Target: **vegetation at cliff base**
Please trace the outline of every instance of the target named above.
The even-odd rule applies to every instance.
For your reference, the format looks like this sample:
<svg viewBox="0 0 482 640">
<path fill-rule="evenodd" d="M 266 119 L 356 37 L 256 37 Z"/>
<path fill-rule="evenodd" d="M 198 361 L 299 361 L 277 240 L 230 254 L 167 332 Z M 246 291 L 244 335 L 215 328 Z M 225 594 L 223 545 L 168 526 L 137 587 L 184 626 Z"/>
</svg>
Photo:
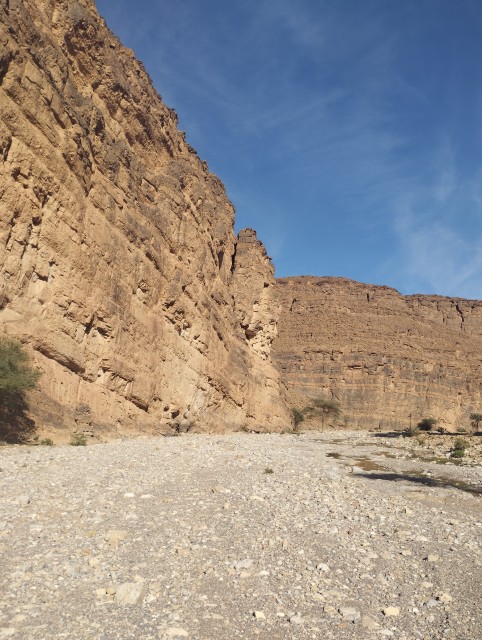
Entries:
<svg viewBox="0 0 482 640">
<path fill-rule="evenodd" d="M 73 434 L 70 441 L 70 445 L 75 446 L 86 446 L 87 444 L 87 439 L 85 435 L 85 434 L 80 433 L 76 433 L 74 434 Z"/>
<path fill-rule="evenodd" d="M 482 414 L 480 413 L 473 413 L 470 415 L 471 425 L 472 427 L 475 432 L 479 431 L 479 426 L 482 421 Z"/>
<path fill-rule="evenodd" d="M 296 429 L 298 429 L 300 424 L 304 421 L 304 414 L 302 410 L 296 408 L 292 408 L 291 411 L 294 427 Z"/>
<path fill-rule="evenodd" d="M 341 414 L 341 409 L 339 403 L 333 400 L 329 400 L 321 397 L 318 397 L 311 400 L 311 405 L 304 408 L 303 413 L 306 416 L 313 417 L 317 417 L 321 419 L 322 426 L 324 426 L 326 420 L 335 420 L 339 418 Z"/>
<path fill-rule="evenodd" d="M 438 422 L 438 420 L 434 418 L 424 418 L 417 424 L 417 428 L 422 431 L 431 431 L 433 428 Z"/>
<path fill-rule="evenodd" d="M 19 342 L 7 337 L 0 337 L 0 438 L 14 442 L 26 439 L 28 434 L 33 429 L 33 424 L 26 414 L 27 404 L 26 406 L 25 392 L 35 388 L 41 373 L 31 365 L 29 358 L 23 347 Z"/>
<path fill-rule="evenodd" d="M 40 376 L 40 372 L 32 367 L 27 354 L 20 343 L 9 338 L 3 337 L 0 340 L 0 398 L 4 399 L 14 394 L 23 392 L 34 388 Z"/>
</svg>

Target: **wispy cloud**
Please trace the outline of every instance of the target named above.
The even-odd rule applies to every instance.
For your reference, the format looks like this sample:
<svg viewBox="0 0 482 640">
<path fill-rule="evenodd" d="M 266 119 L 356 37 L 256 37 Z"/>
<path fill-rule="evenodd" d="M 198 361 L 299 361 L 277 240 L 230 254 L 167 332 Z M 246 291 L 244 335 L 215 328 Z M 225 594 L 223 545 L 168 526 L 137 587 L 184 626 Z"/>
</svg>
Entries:
<svg viewBox="0 0 482 640">
<path fill-rule="evenodd" d="M 114 30 L 141 56 L 166 103 L 177 109 L 189 140 L 227 184 L 241 226 L 256 226 L 282 272 L 339 273 L 395 286 L 405 292 L 424 291 L 482 297 L 482 164 L 480 160 L 482 88 L 472 81 L 480 52 L 480 14 L 476 0 L 463 0 L 456 12 L 450 0 L 428 0 L 424 3 L 387 3 L 382 0 L 333 3 L 326 0 L 245 0 L 238 2 L 179 0 L 146 3 L 148 10 L 125 0 L 97 0 L 112 17 Z M 318 238 L 331 237 L 320 252 Z"/>
<path fill-rule="evenodd" d="M 444 137 L 438 149 L 434 150 L 431 181 L 420 181 L 409 194 L 401 194 L 397 204 L 394 228 L 398 239 L 399 250 L 389 264 L 401 282 L 405 282 L 404 291 L 422 290 L 446 295 L 474 298 L 482 298 L 482 199 L 479 179 L 482 175 L 482 164 L 472 177 L 457 175 L 454 149 Z"/>
<path fill-rule="evenodd" d="M 411 211 L 399 217 L 397 224 L 403 259 L 401 274 L 406 282 L 405 291 L 419 291 L 419 286 L 423 287 L 423 292 L 437 293 L 443 295 L 481 299 L 482 267 L 482 237 L 478 238 L 476 244 L 459 235 L 456 229 L 430 217 L 419 223 L 415 213 Z"/>
</svg>

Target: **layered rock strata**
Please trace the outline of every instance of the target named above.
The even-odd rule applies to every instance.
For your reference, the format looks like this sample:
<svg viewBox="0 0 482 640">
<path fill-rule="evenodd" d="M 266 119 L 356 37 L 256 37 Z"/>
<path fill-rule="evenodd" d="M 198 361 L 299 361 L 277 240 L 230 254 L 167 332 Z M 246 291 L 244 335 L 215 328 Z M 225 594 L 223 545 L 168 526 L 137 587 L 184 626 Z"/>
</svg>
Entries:
<svg viewBox="0 0 482 640">
<path fill-rule="evenodd" d="M 289 415 L 280 393 L 279 375 L 271 363 L 270 346 L 276 327 L 276 306 L 269 303 L 273 293 L 273 269 L 260 242 L 247 242 L 250 231 L 237 241 L 233 231 L 234 210 L 220 181 L 211 174 L 177 128 L 177 116 L 158 97 L 141 63 L 109 31 L 90 0 L 10 0 L 0 4 L 0 331 L 22 340 L 29 347 L 43 374 L 31 408 L 38 424 L 76 429 L 159 430 L 174 428 L 232 429 L 244 424 L 274 430 L 289 423 Z"/>
<path fill-rule="evenodd" d="M 312 397 L 321 397 L 339 402 L 343 413 L 341 422 L 351 426 L 400 428 L 416 424 L 421 418 L 432 417 L 440 420 L 442 426 L 452 429 L 469 426 L 469 413 L 482 411 L 482 302 L 429 295 L 403 296 L 392 288 L 364 284 L 341 278 L 292 277 L 278 280 L 276 287 L 282 311 L 278 326 L 279 336 L 274 344 L 275 357 L 288 390 L 290 405 L 304 407 Z"/>
</svg>

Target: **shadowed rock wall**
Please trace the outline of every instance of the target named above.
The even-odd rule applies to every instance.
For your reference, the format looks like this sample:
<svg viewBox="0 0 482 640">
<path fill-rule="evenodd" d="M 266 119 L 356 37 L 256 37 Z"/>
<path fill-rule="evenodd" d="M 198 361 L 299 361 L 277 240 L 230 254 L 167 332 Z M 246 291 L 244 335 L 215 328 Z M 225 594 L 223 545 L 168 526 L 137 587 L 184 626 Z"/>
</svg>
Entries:
<svg viewBox="0 0 482 640">
<path fill-rule="evenodd" d="M 177 128 L 177 115 L 162 103 L 142 66 L 107 28 L 90 0 L 11 0 L 0 4 L 0 331 L 19 338 L 30 347 L 43 376 L 30 410 L 41 425 L 82 429 L 163 430 L 169 428 L 229 429 L 245 425 L 277 430 L 290 420 L 280 393 L 279 377 L 271 362 L 270 345 L 278 314 L 268 311 L 273 290 L 273 271 L 260 242 L 247 255 L 233 233 L 234 210 L 219 179 L 211 174 Z"/>
<path fill-rule="evenodd" d="M 422 418 L 431 416 L 440 419 L 442 426 L 454 428 L 469 425 L 469 413 L 482 410 L 482 302 L 425 295 L 403 296 L 389 287 L 368 285 L 341 278 L 294 277 L 277 280 L 276 288 L 282 311 L 278 326 L 279 337 L 274 343 L 275 357 L 288 390 L 290 405 L 304 407 L 308 397 L 320 396 L 340 402 L 344 419 L 349 426 L 372 427 L 403 427 L 416 424 Z"/>
</svg>

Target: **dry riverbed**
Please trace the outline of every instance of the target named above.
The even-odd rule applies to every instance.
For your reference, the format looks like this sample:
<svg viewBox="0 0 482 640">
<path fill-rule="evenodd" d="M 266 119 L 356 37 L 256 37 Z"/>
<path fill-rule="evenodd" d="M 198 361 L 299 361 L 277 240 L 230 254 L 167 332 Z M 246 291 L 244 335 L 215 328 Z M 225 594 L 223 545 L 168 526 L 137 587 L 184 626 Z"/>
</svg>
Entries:
<svg viewBox="0 0 482 640">
<path fill-rule="evenodd" d="M 105 640 L 189 638 L 193 640 L 230 640 L 235 638 L 288 639 L 352 639 L 392 638 L 396 640 L 481 640 L 481 606 L 482 470 L 476 454 L 464 465 L 438 464 L 425 444 L 359 432 L 333 432 L 296 435 L 191 435 L 180 437 L 125 440 L 85 447 L 0 447 L 0 638 Z"/>
</svg>

